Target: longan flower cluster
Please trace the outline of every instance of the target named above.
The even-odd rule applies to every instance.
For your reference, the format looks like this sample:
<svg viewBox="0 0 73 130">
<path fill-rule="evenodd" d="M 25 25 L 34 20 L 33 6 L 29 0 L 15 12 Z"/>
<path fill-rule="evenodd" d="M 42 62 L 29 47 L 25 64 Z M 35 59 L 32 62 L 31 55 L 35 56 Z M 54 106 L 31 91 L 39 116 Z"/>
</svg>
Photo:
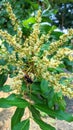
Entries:
<svg viewBox="0 0 73 130">
<path fill-rule="evenodd" d="M 67 34 L 62 34 L 64 35 L 60 36 L 60 40 L 56 41 L 57 42 L 52 42 L 49 47 L 48 51 L 48 55 L 52 54 L 58 50 L 58 48 L 63 46 L 68 40 L 69 38 L 70 40 L 73 36 L 73 29 L 69 29 Z"/>
<path fill-rule="evenodd" d="M 17 41 L 19 41 L 19 38 L 23 37 L 22 36 L 22 31 L 20 25 L 19 27 L 19 22 L 16 17 L 14 13 L 13 12 L 12 8 L 9 2 L 7 2 L 6 4 L 5 2 L 6 9 L 9 15 L 9 17 L 11 21 L 12 25 L 14 25 L 14 30 L 17 31 Z"/>
<path fill-rule="evenodd" d="M 41 22 L 41 16 L 40 18 L 42 11 L 40 9 L 38 12 L 38 15 L 35 16 L 36 22 L 39 23 Z"/>
<path fill-rule="evenodd" d="M 5 57 L 9 54 L 8 53 L 4 45 L 2 43 L 0 50 L 0 59 L 4 58 L 5 59 L 7 58 Z"/>
<path fill-rule="evenodd" d="M 64 73 L 57 74 L 54 76 L 58 79 L 61 79 L 62 77 L 69 78 L 67 77 L 72 77 L 73 75 L 73 73 L 71 76 L 71 73 L 66 73 L 62 72 Z"/>
<path fill-rule="evenodd" d="M 4 31 L 0 30 L 0 34 L 9 44 L 13 46 L 16 45 L 15 37 L 14 37 L 11 35 L 6 31 Z"/>
<path fill-rule="evenodd" d="M 14 14 L 11 6 L 9 2 L 7 2 L 6 4 L 5 2 L 6 9 L 8 13 L 9 17 L 10 18 L 13 25 L 17 24 L 16 23 L 17 18 L 16 18 L 15 14 Z M 17 29 L 18 29 L 18 28 L 17 27 Z"/>
<path fill-rule="evenodd" d="M 4 39 L 12 46 L 16 49 L 17 52 L 18 48 L 19 50 L 21 46 L 19 45 L 21 44 L 17 44 L 16 35 L 14 36 L 10 35 L 7 31 L 0 30 L 0 37 L 1 35 L 3 39 Z"/>
<path fill-rule="evenodd" d="M 33 30 L 29 37 L 27 38 L 26 38 L 24 42 L 23 41 L 21 37 L 22 35 L 21 31 L 19 32 L 18 33 L 19 27 L 19 25 L 16 25 L 19 23 L 16 23 L 17 19 L 13 13 L 11 6 L 9 3 L 6 3 L 6 7 L 13 25 L 14 25 L 14 28 L 16 28 L 17 34 L 13 36 L 11 35 L 6 31 L 4 31 L 0 30 L 0 36 L 10 44 L 14 49 L 12 53 L 10 54 L 6 51 L 5 50 L 5 46 L 3 49 L 3 45 L 1 42 L 2 53 L 1 52 L 0 58 L 6 58 L 7 62 L 7 63 L 3 68 L 3 70 L 5 66 L 5 69 L 10 69 L 8 68 L 7 68 L 10 64 L 16 67 L 16 70 L 14 70 L 14 74 L 15 72 L 19 73 L 14 77 L 13 76 L 13 81 L 11 84 L 11 86 L 12 88 L 18 90 L 16 91 L 20 91 L 23 80 L 27 80 L 23 78 L 26 77 L 27 74 L 34 82 L 34 79 L 39 80 L 43 79 L 42 78 L 50 82 L 50 87 L 53 87 L 56 92 L 58 92 L 62 91 L 63 95 L 65 95 L 69 97 L 69 98 L 73 98 L 73 94 L 72 87 L 73 89 L 73 84 L 70 84 L 69 78 L 70 79 L 72 78 L 72 74 L 68 74 L 64 72 L 56 73 L 54 71 L 50 71 L 49 68 L 51 68 L 54 70 L 61 64 L 63 64 L 63 58 L 68 57 L 69 61 L 73 61 L 73 51 L 70 49 L 66 47 L 63 48 L 62 46 L 66 43 L 67 40 L 72 38 L 73 36 L 73 29 L 70 29 L 67 34 L 62 34 L 64 35 L 60 36 L 60 40 L 53 42 L 48 46 L 47 50 L 44 50 L 42 55 L 41 57 L 40 52 L 42 45 L 46 43 L 49 39 L 51 31 L 49 31 L 47 35 L 43 34 L 42 35 L 40 31 L 41 15 L 41 11 L 39 10 L 36 17 L 35 16 L 36 22 L 37 23 L 33 26 Z M 65 83 L 66 84 L 63 84 L 59 81 L 64 77 L 66 78 Z M 0 64 L 0 72 L 2 71 L 2 67 Z M 18 38 L 19 38 L 18 43 L 17 40 L 17 36 L 20 35 Z M 20 42 L 20 41 L 23 42 L 21 45 Z M 5 54 L 6 55 L 2 54 L 5 51 Z M 26 84 L 28 85 L 27 81 Z M 49 57 L 50 55 L 50 59 Z"/>
<path fill-rule="evenodd" d="M 72 61 L 73 55 L 72 57 L 73 51 L 71 49 L 67 48 L 62 48 L 58 49 L 57 53 L 53 58 L 57 60 L 61 60 L 65 57 L 68 57 L 70 61 L 71 59 Z"/>
<path fill-rule="evenodd" d="M 19 72 L 17 76 L 12 78 L 12 81 L 10 83 L 11 89 L 16 90 L 18 91 L 16 92 L 20 92 L 21 90 L 22 83 L 22 79 L 24 75 L 25 74 L 21 71 L 23 70 L 19 70 Z"/>
</svg>

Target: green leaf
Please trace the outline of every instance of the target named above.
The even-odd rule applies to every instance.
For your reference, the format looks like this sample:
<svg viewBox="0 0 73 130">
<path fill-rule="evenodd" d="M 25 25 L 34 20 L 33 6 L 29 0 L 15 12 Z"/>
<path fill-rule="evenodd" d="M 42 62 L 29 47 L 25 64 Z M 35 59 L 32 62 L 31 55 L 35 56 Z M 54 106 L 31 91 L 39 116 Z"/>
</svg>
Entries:
<svg viewBox="0 0 73 130">
<path fill-rule="evenodd" d="M 33 118 L 35 122 L 39 125 L 42 130 L 55 130 L 55 128 L 41 120 L 39 111 L 37 110 L 32 106 L 29 108 L 32 113 Z"/>
<path fill-rule="evenodd" d="M 34 93 L 41 92 L 40 89 L 41 91 L 40 86 L 40 82 L 34 82 L 31 86 L 31 88 L 33 92 Z"/>
<path fill-rule="evenodd" d="M 50 116 L 54 118 L 60 119 L 61 120 L 65 120 L 69 122 L 73 121 L 73 115 L 67 113 L 62 111 L 56 111 L 50 110 L 47 106 L 39 105 L 41 106 L 37 105 L 34 105 L 34 107 L 38 109 L 43 112 L 44 112 Z"/>
<path fill-rule="evenodd" d="M 2 87 L 6 81 L 8 76 L 5 74 L 0 74 L 0 87 Z"/>
<path fill-rule="evenodd" d="M 50 17 L 51 14 L 49 8 L 47 8 L 47 9 L 43 11 L 42 16 L 45 17 Z"/>
<path fill-rule="evenodd" d="M 14 46 L 12 46 L 5 41 L 4 40 L 4 44 L 7 50 L 11 55 L 13 51 L 14 50 L 13 47 Z"/>
<path fill-rule="evenodd" d="M 58 67 L 56 69 L 57 72 L 61 73 L 65 72 L 64 71 L 62 68 Z"/>
<path fill-rule="evenodd" d="M 1 91 L 5 92 L 9 92 L 13 90 L 10 88 L 10 85 L 4 85 L 1 89 Z"/>
<path fill-rule="evenodd" d="M 31 96 L 31 100 L 32 100 L 37 104 L 42 104 L 44 102 L 42 96 L 41 98 L 40 94 L 32 94 Z M 29 96 L 30 96 L 30 95 L 29 94 Z"/>
<path fill-rule="evenodd" d="M 63 32 L 57 31 L 54 30 L 51 35 L 52 35 L 52 38 L 55 38 L 57 41 L 62 34 L 63 36 Z"/>
<path fill-rule="evenodd" d="M 23 82 L 21 88 L 21 90 L 26 92 L 27 91 L 27 87 L 25 82 Z"/>
<path fill-rule="evenodd" d="M 22 24 L 24 25 L 22 26 L 29 27 L 29 24 L 31 24 L 35 23 L 35 17 L 31 17 L 26 20 L 24 20 Z"/>
<path fill-rule="evenodd" d="M 18 95 L 12 94 L 8 97 L 6 98 L 1 98 L 0 101 L 0 107 L 2 108 L 6 108 L 14 106 L 16 106 L 20 108 L 24 108 L 28 106 L 30 104 L 25 100 L 23 99 L 18 97 Z"/>
<path fill-rule="evenodd" d="M 47 33 L 48 33 L 48 32 L 51 28 L 51 26 L 49 22 L 43 22 L 40 24 L 40 28 L 41 32 L 42 32 L 45 33 L 43 32 Z"/>
<path fill-rule="evenodd" d="M 66 110 L 66 103 L 62 95 L 62 91 L 61 91 L 57 93 L 55 93 L 53 99 L 55 105 L 56 103 L 57 109 L 58 110 L 64 110 L 62 111 Z"/>
<path fill-rule="evenodd" d="M 43 95 L 48 96 L 49 92 L 48 81 L 47 81 L 44 79 L 42 79 L 40 87 L 41 87 L 41 92 L 42 90 Z"/>
<path fill-rule="evenodd" d="M 41 51 L 48 50 L 50 42 L 46 42 L 48 43 L 43 44 L 40 50 Z"/>
<path fill-rule="evenodd" d="M 28 118 L 27 120 L 25 120 L 17 124 L 12 130 L 29 130 L 29 127 L 30 123 Z"/>
<path fill-rule="evenodd" d="M 24 113 L 24 108 L 17 108 L 13 116 L 12 115 L 11 124 L 11 129 L 13 129 L 13 127 L 19 123 Z"/>
<path fill-rule="evenodd" d="M 48 71 L 52 72 L 56 72 L 55 68 L 50 68 L 49 66 Z"/>
<path fill-rule="evenodd" d="M 35 116 L 35 122 L 39 125 L 42 130 L 57 130 L 55 128 L 41 120 L 42 119 L 38 120 Z"/>
<path fill-rule="evenodd" d="M 0 65 L 5 65 L 6 64 L 6 60 L 2 59 L 0 59 Z"/>
</svg>

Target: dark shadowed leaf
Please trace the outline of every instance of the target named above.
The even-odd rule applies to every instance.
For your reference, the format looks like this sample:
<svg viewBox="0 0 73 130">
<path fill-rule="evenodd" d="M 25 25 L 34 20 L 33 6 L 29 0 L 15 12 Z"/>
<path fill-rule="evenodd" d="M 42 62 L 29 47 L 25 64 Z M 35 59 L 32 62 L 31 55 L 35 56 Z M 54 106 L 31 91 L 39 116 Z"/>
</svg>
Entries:
<svg viewBox="0 0 73 130">
<path fill-rule="evenodd" d="M 8 76 L 5 74 L 0 74 L 0 87 L 2 87 L 6 81 Z"/>
</svg>

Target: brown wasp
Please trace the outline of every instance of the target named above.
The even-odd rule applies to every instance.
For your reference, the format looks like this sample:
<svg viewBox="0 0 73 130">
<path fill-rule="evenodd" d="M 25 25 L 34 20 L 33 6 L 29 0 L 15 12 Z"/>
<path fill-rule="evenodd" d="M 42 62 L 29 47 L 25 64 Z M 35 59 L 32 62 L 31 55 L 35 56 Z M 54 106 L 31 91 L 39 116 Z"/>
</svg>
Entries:
<svg viewBox="0 0 73 130">
<path fill-rule="evenodd" d="M 31 76 L 30 78 L 28 74 L 25 74 L 24 78 L 28 84 L 29 83 L 32 84 L 33 83 L 33 79 L 32 81 Z"/>
</svg>

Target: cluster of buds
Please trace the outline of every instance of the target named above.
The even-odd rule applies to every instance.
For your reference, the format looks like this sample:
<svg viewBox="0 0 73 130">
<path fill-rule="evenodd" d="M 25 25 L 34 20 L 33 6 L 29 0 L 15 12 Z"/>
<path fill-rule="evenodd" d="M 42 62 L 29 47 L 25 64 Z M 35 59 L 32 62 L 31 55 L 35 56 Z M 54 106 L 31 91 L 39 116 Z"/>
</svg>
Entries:
<svg viewBox="0 0 73 130">
<path fill-rule="evenodd" d="M 72 57 L 73 51 L 71 49 L 67 48 L 60 48 L 57 52 L 55 56 L 53 58 L 57 60 L 61 60 L 65 57 L 68 57 L 71 61 L 73 57 L 73 55 Z"/>
<path fill-rule="evenodd" d="M 39 10 L 36 17 L 35 16 L 36 22 L 37 23 L 33 26 L 33 30 L 31 34 L 26 38 L 24 42 L 23 41 L 21 37 L 22 37 L 22 32 L 23 31 L 19 30 L 19 26 L 17 22 L 16 24 L 17 19 L 13 13 L 11 5 L 8 3 L 6 3 L 6 7 L 9 14 L 9 17 L 12 21 L 12 23 L 17 32 L 17 35 L 12 36 L 6 31 L 4 31 L 0 30 L 0 36 L 8 42 L 14 48 L 13 53 L 9 54 L 10 53 L 4 52 L 6 53 L 5 57 L 3 54 L 3 58 L 8 58 L 7 62 L 7 66 L 10 64 L 16 67 L 18 69 L 13 71 L 17 71 L 18 75 L 13 78 L 12 87 L 17 90 L 20 91 L 20 90 L 22 83 L 23 78 L 24 76 L 26 81 L 27 77 L 27 76 L 33 81 L 35 78 L 39 80 L 40 80 L 43 78 L 48 81 L 50 82 L 50 86 L 53 87 L 56 92 L 58 92 L 62 91 L 63 95 L 70 97 L 68 98 L 73 98 L 73 93 L 72 88 L 73 90 L 73 84 L 69 84 L 68 79 L 70 79 L 72 74 L 71 75 L 64 72 L 57 74 L 56 75 L 53 70 L 52 72 L 47 68 L 51 68 L 56 69 L 59 65 L 63 63 L 63 58 L 67 57 L 71 61 L 73 61 L 73 51 L 70 49 L 66 47 L 61 47 L 65 44 L 68 39 L 68 38 L 72 38 L 73 34 L 73 29 L 70 29 L 67 34 L 62 34 L 64 35 L 60 36 L 60 40 L 56 41 L 51 43 L 47 49 L 43 51 L 42 58 L 40 55 L 40 51 L 42 47 L 42 45 L 46 43 L 48 40 L 50 36 L 50 30 L 47 35 L 45 34 L 41 34 L 40 31 L 41 13 L 41 11 Z M 60 81 L 62 77 L 66 77 L 66 80 L 67 84 L 64 84 L 60 83 Z M 1 67 L 2 67 L 0 64 L 0 71 L 2 71 Z M 17 36 L 19 36 L 18 39 L 19 39 L 17 43 Z M 2 53 L 4 50 L 4 48 L 2 47 Z M 4 68 L 7 69 L 5 64 Z M 20 44 L 21 41 L 24 44 Z M 2 42 L 0 46 L 2 46 L 3 46 Z M 17 53 L 18 57 L 17 59 L 16 55 Z M 51 58 L 48 57 L 50 56 Z M 23 60 L 24 58 L 24 62 Z"/>
<path fill-rule="evenodd" d="M 71 39 L 73 36 L 73 29 L 69 29 L 67 34 L 62 34 L 64 35 L 60 36 L 60 40 L 56 41 L 51 43 L 48 50 L 48 55 L 50 55 L 57 51 L 59 48 L 60 47 L 61 47 L 69 40 L 67 39 Z"/>
<path fill-rule="evenodd" d="M 22 36 L 22 32 L 21 28 L 19 24 L 19 22 L 14 13 L 13 12 L 12 8 L 9 2 L 7 2 L 6 4 L 5 2 L 6 9 L 7 11 L 12 24 L 13 26 L 14 24 L 14 30 L 17 31 L 17 39 L 15 40 L 19 41 Z"/>
</svg>

